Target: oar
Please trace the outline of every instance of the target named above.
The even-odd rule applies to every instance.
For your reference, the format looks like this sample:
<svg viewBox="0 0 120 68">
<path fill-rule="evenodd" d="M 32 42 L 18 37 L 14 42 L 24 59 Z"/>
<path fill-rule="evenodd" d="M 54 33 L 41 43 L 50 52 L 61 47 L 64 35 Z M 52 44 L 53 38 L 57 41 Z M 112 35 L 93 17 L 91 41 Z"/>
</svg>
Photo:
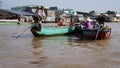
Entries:
<svg viewBox="0 0 120 68">
<path fill-rule="evenodd" d="M 18 38 L 26 31 L 30 28 L 31 28 L 37 25 L 38 24 L 35 24 L 31 25 L 22 32 L 17 36 L 16 35 L 16 40 Z"/>
<path fill-rule="evenodd" d="M 100 26 L 99 25 L 96 35 L 95 40 L 95 42 L 97 38 L 100 30 Z"/>
</svg>

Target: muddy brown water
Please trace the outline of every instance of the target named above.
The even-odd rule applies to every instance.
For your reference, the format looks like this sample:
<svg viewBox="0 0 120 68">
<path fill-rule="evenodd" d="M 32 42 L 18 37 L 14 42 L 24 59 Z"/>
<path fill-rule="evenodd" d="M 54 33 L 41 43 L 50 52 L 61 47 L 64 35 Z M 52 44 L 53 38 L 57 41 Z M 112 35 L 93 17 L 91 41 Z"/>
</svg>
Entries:
<svg viewBox="0 0 120 68">
<path fill-rule="evenodd" d="M 93 41 L 89 40 L 79 40 L 78 38 L 71 36 L 59 36 L 41 37 L 34 37 L 31 33 L 29 29 L 25 32 L 18 38 L 16 40 L 16 36 L 18 36 L 22 31 L 26 29 L 29 25 L 0 25 L 0 68 L 120 68 L 120 23 L 107 23 L 104 25 L 108 25 L 112 28 L 111 39 Z"/>
</svg>

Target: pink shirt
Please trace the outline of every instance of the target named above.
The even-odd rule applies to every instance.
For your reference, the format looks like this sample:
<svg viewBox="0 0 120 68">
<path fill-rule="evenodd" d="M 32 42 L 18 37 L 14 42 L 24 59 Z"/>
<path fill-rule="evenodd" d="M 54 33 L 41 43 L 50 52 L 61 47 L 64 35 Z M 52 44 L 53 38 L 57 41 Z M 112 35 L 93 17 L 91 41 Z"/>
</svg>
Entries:
<svg viewBox="0 0 120 68">
<path fill-rule="evenodd" d="M 87 24 L 87 29 L 92 29 L 93 26 L 92 26 L 91 22 L 88 21 Z"/>
</svg>

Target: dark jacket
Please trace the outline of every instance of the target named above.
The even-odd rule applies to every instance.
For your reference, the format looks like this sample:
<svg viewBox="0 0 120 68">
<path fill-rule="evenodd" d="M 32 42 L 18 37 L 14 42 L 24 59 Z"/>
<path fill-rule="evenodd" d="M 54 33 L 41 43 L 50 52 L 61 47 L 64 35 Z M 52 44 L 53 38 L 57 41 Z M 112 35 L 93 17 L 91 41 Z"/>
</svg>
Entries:
<svg viewBox="0 0 120 68">
<path fill-rule="evenodd" d="M 103 15 L 99 15 L 96 20 L 98 20 L 96 21 L 100 24 L 104 24 L 105 20 L 105 17 Z"/>
</svg>

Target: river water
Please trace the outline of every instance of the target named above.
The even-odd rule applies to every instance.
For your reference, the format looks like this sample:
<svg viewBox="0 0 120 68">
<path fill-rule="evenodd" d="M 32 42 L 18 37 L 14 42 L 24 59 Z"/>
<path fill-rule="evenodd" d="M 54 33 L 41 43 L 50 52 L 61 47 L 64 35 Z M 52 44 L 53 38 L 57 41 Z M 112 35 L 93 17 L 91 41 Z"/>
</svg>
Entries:
<svg viewBox="0 0 120 68">
<path fill-rule="evenodd" d="M 120 23 L 107 23 L 104 25 L 107 25 L 111 27 L 112 29 L 111 37 L 110 39 L 102 40 L 96 40 L 98 41 L 90 40 L 79 40 L 78 38 L 70 36 L 59 36 L 41 37 L 34 37 L 30 31 L 29 29 L 19 36 L 20 37 L 16 39 L 16 36 L 20 35 L 20 33 L 24 31 L 30 25 L 0 25 L 0 68 L 120 68 L 120 28 Z"/>
</svg>

